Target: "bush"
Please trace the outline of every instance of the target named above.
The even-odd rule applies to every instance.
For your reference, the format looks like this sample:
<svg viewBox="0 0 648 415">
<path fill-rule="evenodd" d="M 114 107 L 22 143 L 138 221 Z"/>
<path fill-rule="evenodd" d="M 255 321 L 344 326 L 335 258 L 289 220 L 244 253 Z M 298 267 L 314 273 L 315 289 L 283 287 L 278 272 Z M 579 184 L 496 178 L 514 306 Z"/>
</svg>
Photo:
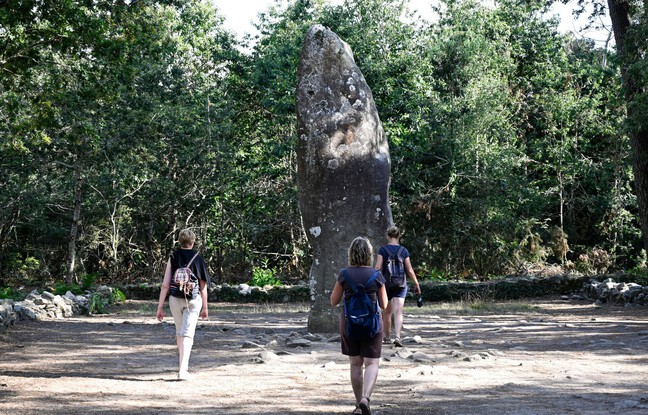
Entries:
<svg viewBox="0 0 648 415">
<path fill-rule="evenodd" d="M 25 298 L 26 294 L 14 288 L 10 287 L 6 287 L 4 288 L 0 288 L 0 299 L 9 299 L 17 301 L 21 301 Z"/>
<path fill-rule="evenodd" d="M 262 267 L 254 267 L 252 273 L 252 279 L 249 285 L 261 287 L 268 285 L 271 286 L 277 286 L 281 284 L 281 281 L 275 276 L 277 271 L 273 268 L 268 268 L 268 261 L 264 259 Z"/>
<path fill-rule="evenodd" d="M 53 290 L 53 293 L 57 295 L 64 295 L 69 291 L 76 295 L 81 295 L 84 291 L 84 289 L 77 284 L 74 284 L 58 283 Z"/>
<path fill-rule="evenodd" d="M 102 296 L 99 292 L 94 292 L 91 296 L 89 301 L 88 314 L 104 314 L 106 306 L 109 304 L 109 299 Z"/>
</svg>

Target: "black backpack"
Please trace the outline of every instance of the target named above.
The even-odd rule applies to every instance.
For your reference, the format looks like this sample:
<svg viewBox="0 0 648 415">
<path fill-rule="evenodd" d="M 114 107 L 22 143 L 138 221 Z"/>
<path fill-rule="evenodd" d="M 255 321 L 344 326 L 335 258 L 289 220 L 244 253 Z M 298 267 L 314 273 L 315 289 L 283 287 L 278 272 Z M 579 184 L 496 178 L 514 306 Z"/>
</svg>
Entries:
<svg viewBox="0 0 648 415">
<path fill-rule="evenodd" d="M 388 254 L 386 265 L 383 269 L 387 283 L 387 286 L 391 288 L 397 288 L 395 287 L 404 288 L 406 285 L 406 279 L 403 254 L 404 249 L 401 245 L 395 253 L 390 247 L 386 246 L 385 249 Z"/>
<path fill-rule="evenodd" d="M 374 303 L 366 291 L 370 284 L 374 282 L 378 275 L 379 270 L 375 270 L 371 276 L 364 285 L 359 285 L 355 283 L 349 275 L 346 269 L 342 269 L 342 274 L 346 281 L 354 292 L 349 299 L 344 301 L 344 310 L 346 321 L 346 335 L 350 338 L 356 340 L 365 340 L 374 337 L 380 330 L 381 318 L 377 298 Z"/>
</svg>

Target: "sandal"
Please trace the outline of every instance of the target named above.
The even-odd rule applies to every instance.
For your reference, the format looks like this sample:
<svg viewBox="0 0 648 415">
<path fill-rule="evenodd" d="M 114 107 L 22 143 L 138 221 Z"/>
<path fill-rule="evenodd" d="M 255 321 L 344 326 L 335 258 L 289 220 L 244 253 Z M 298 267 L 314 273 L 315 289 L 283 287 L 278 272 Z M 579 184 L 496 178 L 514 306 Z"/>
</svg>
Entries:
<svg viewBox="0 0 648 415">
<path fill-rule="evenodd" d="M 362 413 L 363 413 L 361 409 L 357 404 L 353 412 L 352 411 L 352 415 L 362 415 Z"/>
<path fill-rule="evenodd" d="M 370 400 L 368 397 L 363 397 L 359 403 L 359 407 L 361 410 L 362 415 L 371 415 L 371 412 L 369 404 Z"/>
</svg>

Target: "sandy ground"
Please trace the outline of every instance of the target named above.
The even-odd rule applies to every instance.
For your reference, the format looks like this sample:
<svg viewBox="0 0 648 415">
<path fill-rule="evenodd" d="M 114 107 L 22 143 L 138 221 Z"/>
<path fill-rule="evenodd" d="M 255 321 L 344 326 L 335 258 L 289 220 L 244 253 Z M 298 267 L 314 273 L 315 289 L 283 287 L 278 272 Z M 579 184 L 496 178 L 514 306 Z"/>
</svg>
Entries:
<svg viewBox="0 0 648 415">
<path fill-rule="evenodd" d="M 191 363 L 194 380 L 183 382 L 175 381 L 177 361 L 172 322 L 169 313 L 164 324 L 154 320 L 155 303 L 130 301 L 106 315 L 53 321 L 23 322 L 0 338 L 0 414 L 350 414 L 353 408 L 347 358 L 340 354 L 338 341 L 315 341 L 308 348 L 288 348 L 284 340 L 292 333 L 306 334 L 307 307 L 210 304 L 210 320 L 202 323 L 197 333 Z M 648 308 L 596 307 L 588 303 L 546 299 L 466 311 L 435 305 L 406 309 L 406 336 L 421 336 L 421 344 L 406 344 L 406 350 L 385 346 L 378 381 L 371 403 L 374 414 L 648 414 Z M 420 361 L 395 355 L 408 352 L 424 352 L 432 360 Z M 250 347 L 244 342 L 253 342 L 266 348 Z"/>
</svg>

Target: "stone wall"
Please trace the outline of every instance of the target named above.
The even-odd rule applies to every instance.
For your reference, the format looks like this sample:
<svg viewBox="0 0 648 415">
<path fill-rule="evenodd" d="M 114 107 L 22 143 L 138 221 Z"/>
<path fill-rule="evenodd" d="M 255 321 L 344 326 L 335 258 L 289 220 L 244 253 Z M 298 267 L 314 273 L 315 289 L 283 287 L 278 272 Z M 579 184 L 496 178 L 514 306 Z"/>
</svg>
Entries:
<svg viewBox="0 0 648 415">
<path fill-rule="evenodd" d="M 5 331 L 13 325 L 22 320 L 32 320 L 55 319 L 70 317 L 77 315 L 86 314 L 90 313 L 91 298 L 96 295 L 109 301 L 112 296 L 113 289 L 109 287 L 99 287 L 95 292 L 88 292 L 84 295 L 76 295 L 68 291 L 64 296 L 56 295 L 46 291 L 40 293 L 36 290 L 30 292 L 24 300 L 20 301 L 15 301 L 7 299 L 0 299 L 0 333 Z"/>
<path fill-rule="evenodd" d="M 584 293 L 588 298 L 596 301 L 596 303 L 609 303 L 626 306 L 629 305 L 648 305 L 648 286 L 642 286 L 635 283 L 615 282 L 611 277 L 601 282 L 596 280 L 592 280 L 585 284 L 583 288 Z"/>
<path fill-rule="evenodd" d="M 648 286 L 642 286 L 636 283 L 616 282 L 611 278 L 600 276 L 596 279 L 591 276 L 560 275 L 520 277 L 486 282 L 421 282 L 422 298 L 427 302 L 470 300 L 508 300 L 562 294 L 568 299 L 591 300 L 597 303 L 607 303 L 621 305 L 648 305 Z M 113 289 L 109 287 L 98 287 L 95 291 L 80 295 L 75 295 L 69 292 L 62 296 L 45 291 L 41 293 L 33 291 L 22 301 L 0 300 L 0 333 L 21 320 L 39 320 L 47 318 L 62 318 L 89 313 L 92 296 L 98 295 L 107 301 L 111 298 Z M 310 303 L 310 287 L 305 283 L 296 285 L 253 287 L 246 284 L 230 285 L 226 284 L 213 286 L 209 291 L 209 302 L 274 303 Z M 128 299 L 154 301 L 159 298 L 160 284 L 142 284 L 119 287 Z"/>
<path fill-rule="evenodd" d="M 239 302 L 272 303 L 310 302 L 310 286 L 306 283 L 294 285 L 255 287 L 244 284 L 231 285 L 227 284 L 217 285 L 212 286 L 208 293 L 208 300 L 211 302 Z M 118 288 L 130 299 L 143 300 L 158 300 L 161 288 L 159 284 L 141 284 L 139 285 L 123 286 Z"/>
<path fill-rule="evenodd" d="M 538 297 L 547 295 L 572 293 L 581 289 L 585 283 L 590 280 L 592 276 L 569 275 L 533 276 L 508 278 L 501 280 L 482 282 L 465 282 L 421 283 L 422 298 L 427 301 L 452 301 L 478 299 L 491 300 L 508 300 L 533 297 Z"/>
</svg>

